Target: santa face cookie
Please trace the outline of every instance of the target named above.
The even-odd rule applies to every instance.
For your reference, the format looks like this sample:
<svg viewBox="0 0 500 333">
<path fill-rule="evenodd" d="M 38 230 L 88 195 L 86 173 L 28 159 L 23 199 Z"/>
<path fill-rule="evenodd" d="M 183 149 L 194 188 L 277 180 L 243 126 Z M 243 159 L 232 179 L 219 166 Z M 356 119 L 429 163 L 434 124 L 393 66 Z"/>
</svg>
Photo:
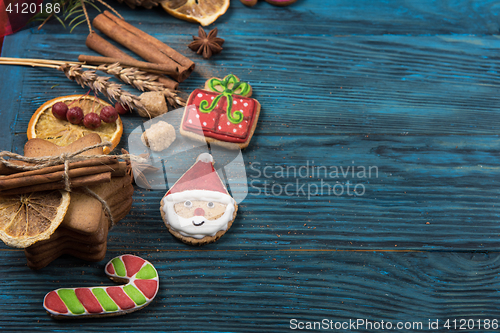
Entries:
<svg viewBox="0 0 500 333">
<path fill-rule="evenodd" d="M 233 149 L 242 149 L 247 147 L 254 133 L 260 113 L 260 104 L 257 100 L 250 98 L 252 94 L 252 88 L 248 83 L 240 81 L 236 76 L 231 74 L 222 79 L 212 78 L 207 81 L 204 89 L 197 89 L 192 92 L 188 99 L 181 124 L 180 133 L 184 136 Z"/>
<path fill-rule="evenodd" d="M 224 186 L 213 166 L 214 161 L 209 153 L 199 155 L 194 165 L 174 184 L 161 201 L 160 211 L 163 219 L 170 232 L 176 237 L 187 244 L 196 245 L 202 245 L 214 242 L 222 236 L 231 226 L 235 218 L 237 210 L 237 205 Z"/>
</svg>

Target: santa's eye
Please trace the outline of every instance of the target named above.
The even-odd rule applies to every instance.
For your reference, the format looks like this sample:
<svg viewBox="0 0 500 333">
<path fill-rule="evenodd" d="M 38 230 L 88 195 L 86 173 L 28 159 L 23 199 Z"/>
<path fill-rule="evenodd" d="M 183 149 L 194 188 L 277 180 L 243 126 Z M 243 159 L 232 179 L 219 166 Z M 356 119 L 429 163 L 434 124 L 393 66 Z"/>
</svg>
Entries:
<svg viewBox="0 0 500 333">
<path fill-rule="evenodd" d="M 192 206 L 192 202 L 188 200 L 189 201 L 185 201 L 184 206 L 188 208 L 191 208 Z"/>
<path fill-rule="evenodd" d="M 214 208 L 215 206 L 216 205 L 212 202 L 208 202 L 207 205 L 208 208 Z"/>
</svg>

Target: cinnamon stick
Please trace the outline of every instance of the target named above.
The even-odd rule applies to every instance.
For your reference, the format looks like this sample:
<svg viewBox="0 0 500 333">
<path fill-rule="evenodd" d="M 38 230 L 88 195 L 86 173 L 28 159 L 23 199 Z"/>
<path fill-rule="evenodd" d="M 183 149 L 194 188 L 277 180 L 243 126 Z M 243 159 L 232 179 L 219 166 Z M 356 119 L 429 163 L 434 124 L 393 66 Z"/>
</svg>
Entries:
<svg viewBox="0 0 500 333">
<path fill-rule="evenodd" d="M 64 177 L 64 171 L 51 172 L 53 173 L 31 175 L 24 177 L 19 177 L 7 179 L 0 179 L 0 191 L 24 187 L 63 181 Z M 71 183 L 72 179 L 84 176 L 94 175 L 104 173 L 109 173 L 118 169 L 120 164 L 117 161 L 116 163 L 107 165 L 102 165 L 78 168 L 69 170 L 68 175 L 70 178 Z"/>
<path fill-rule="evenodd" d="M 156 38 L 135 27 L 124 20 L 117 17 L 110 12 L 105 9 L 104 15 L 123 28 L 127 30 L 145 40 L 153 45 L 159 50 L 173 60 L 178 63 L 183 67 L 189 69 L 190 73 L 195 69 L 195 63 L 172 48 L 167 45 Z"/>
<path fill-rule="evenodd" d="M 133 59 L 134 60 L 122 60 L 118 58 L 106 57 L 93 56 L 87 55 L 79 55 L 78 60 L 81 62 L 85 62 L 88 64 L 98 65 L 119 63 L 123 66 L 134 67 L 140 70 L 151 73 L 156 74 L 176 75 L 177 73 L 173 71 L 171 67 L 163 64 L 159 64 L 141 61 Z"/>
<path fill-rule="evenodd" d="M 100 31 L 112 39 L 124 46 L 149 62 L 165 64 L 177 70 L 178 74 L 172 77 L 180 82 L 184 81 L 191 73 L 194 67 L 184 67 L 171 58 L 166 54 L 159 50 L 155 45 L 151 43 L 144 37 L 136 34 L 137 28 L 133 31 L 131 31 L 118 24 L 114 21 L 104 14 L 99 14 L 93 21 L 93 26 Z"/>
<path fill-rule="evenodd" d="M 11 175 L 7 176 L 0 177 L 0 181 L 13 178 L 24 177 L 35 175 L 47 174 L 50 173 L 64 170 L 64 165 L 62 164 L 36 170 L 24 171 L 25 170 L 15 169 Z M 105 157 L 86 160 L 74 162 L 69 163 L 69 169 L 81 168 L 86 167 L 100 165 L 105 165 L 115 163 L 117 161 L 116 157 L 110 156 L 109 157 Z"/>
<path fill-rule="evenodd" d="M 0 195 L 14 195 L 34 192 L 51 190 L 62 189 L 66 188 L 64 182 L 53 182 L 51 183 L 41 184 L 29 186 L 21 187 L 0 192 Z M 111 180 L 111 172 L 106 172 L 108 173 L 103 173 L 86 176 L 78 177 L 71 179 L 71 187 L 74 188 L 85 186 L 89 186 L 96 185 L 103 183 L 109 183 Z"/>
<path fill-rule="evenodd" d="M 19 171 L 17 170 L 19 169 L 11 168 L 7 166 L 2 163 L 0 163 L 0 175 L 8 175 L 13 174 Z"/>
<path fill-rule="evenodd" d="M 86 42 L 86 46 L 102 55 L 123 60 L 127 60 L 131 61 L 136 60 L 124 52 L 94 32 L 93 32 L 88 35 Z"/>
<path fill-rule="evenodd" d="M 86 42 L 86 46 L 90 49 L 104 56 L 117 59 L 121 61 L 138 61 L 127 54 L 94 32 L 93 32 L 88 35 Z M 178 88 L 178 82 L 163 76 L 159 76 L 158 82 L 162 83 L 165 87 L 170 89 L 177 90 Z"/>
</svg>

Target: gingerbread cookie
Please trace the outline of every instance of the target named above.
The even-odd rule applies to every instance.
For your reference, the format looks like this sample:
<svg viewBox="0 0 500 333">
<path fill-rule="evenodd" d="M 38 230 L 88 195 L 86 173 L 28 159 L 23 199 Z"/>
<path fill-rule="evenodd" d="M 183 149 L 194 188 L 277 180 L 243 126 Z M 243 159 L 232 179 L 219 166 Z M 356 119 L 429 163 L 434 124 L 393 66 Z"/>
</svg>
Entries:
<svg viewBox="0 0 500 333">
<path fill-rule="evenodd" d="M 248 83 L 241 81 L 231 73 L 223 79 L 213 78 L 206 81 L 205 89 L 197 89 L 192 92 L 188 99 L 181 124 L 180 133 L 184 136 L 233 149 L 242 149 L 248 146 L 256 127 L 260 113 L 261 105 L 257 100 L 250 98 L 252 94 L 252 88 Z"/>
<path fill-rule="evenodd" d="M 24 249 L 28 266 L 33 269 L 41 269 L 62 255 L 67 254 L 88 261 L 98 261 L 103 260 L 106 254 L 108 230 L 112 227 L 111 219 L 103 209 L 102 204 L 95 198 L 76 190 L 71 193 L 71 200 L 69 206 L 62 222 L 49 239 L 37 243 Z M 89 186 L 89 189 L 95 193 L 106 202 L 115 223 L 124 218 L 131 209 L 134 188 L 132 184 L 132 176 L 127 173 L 123 176 L 110 177 L 110 182 Z M 40 139 L 32 139 L 27 142 L 24 149 L 25 155 L 29 157 L 52 156 L 73 152 L 89 146 L 101 143 L 101 138 L 96 133 L 91 133 L 65 147 L 60 147 L 50 142 Z M 95 148 L 80 155 L 99 155 L 103 153 L 103 148 Z"/>
<path fill-rule="evenodd" d="M 264 0 L 267 2 L 273 5 L 278 6 L 287 6 L 296 2 L 298 0 Z M 258 0 L 240 0 L 244 5 L 252 7 L 253 6 L 257 3 Z"/>
<path fill-rule="evenodd" d="M 238 207 L 235 201 L 229 194 L 213 166 L 214 160 L 207 152 L 199 155 L 195 163 L 170 189 L 162 199 L 160 209 L 163 220 L 171 233 L 177 238 L 190 245 L 204 245 L 218 240 L 231 226 L 236 216 Z"/>
<path fill-rule="evenodd" d="M 132 255 L 123 255 L 110 260 L 106 266 L 105 271 L 109 278 L 116 282 L 128 284 L 122 286 L 79 288 L 63 288 L 49 292 L 44 299 L 43 306 L 50 315 L 57 319 L 114 316 L 121 315 L 136 311 L 150 304 L 159 290 L 159 280 L 157 271 L 151 263 L 139 257 Z"/>
</svg>

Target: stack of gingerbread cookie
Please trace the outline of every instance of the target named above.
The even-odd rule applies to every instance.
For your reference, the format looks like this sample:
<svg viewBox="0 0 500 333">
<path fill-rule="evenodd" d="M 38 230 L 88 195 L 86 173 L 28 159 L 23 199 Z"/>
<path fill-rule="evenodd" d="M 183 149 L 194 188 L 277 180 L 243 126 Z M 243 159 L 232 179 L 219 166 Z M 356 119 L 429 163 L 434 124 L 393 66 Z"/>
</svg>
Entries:
<svg viewBox="0 0 500 333">
<path fill-rule="evenodd" d="M 94 197 L 77 189 L 71 192 L 71 201 L 63 221 L 49 239 L 38 242 L 24 249 L 28 265 L 31 269 L 39 269 L 46 266 L 61 255 L 66 254 L 89 261 L 99 261 L 105 258 L 108 232 L 112 225 L 126 216 L 131 208 L 133 190 L 131 171 L 121 176 L 112 177 L 110 182 L 87 187 L 107 203 L 112 219 L 108 215 L 100 201 Z M 27 144 L 25 148 L 25 156 L 33 157 L 44 156 L 54 156 L 60 154 L 60 149 L 51 149 L 50 145 L 43 144 L 43 146 Z M 100 143 L 99 135 L 87 135 L 73 144 L 75 150 Z M 81 155 L 102 155 L 102 148 L 96 148 L 83 153 Z"/>
</svg>

